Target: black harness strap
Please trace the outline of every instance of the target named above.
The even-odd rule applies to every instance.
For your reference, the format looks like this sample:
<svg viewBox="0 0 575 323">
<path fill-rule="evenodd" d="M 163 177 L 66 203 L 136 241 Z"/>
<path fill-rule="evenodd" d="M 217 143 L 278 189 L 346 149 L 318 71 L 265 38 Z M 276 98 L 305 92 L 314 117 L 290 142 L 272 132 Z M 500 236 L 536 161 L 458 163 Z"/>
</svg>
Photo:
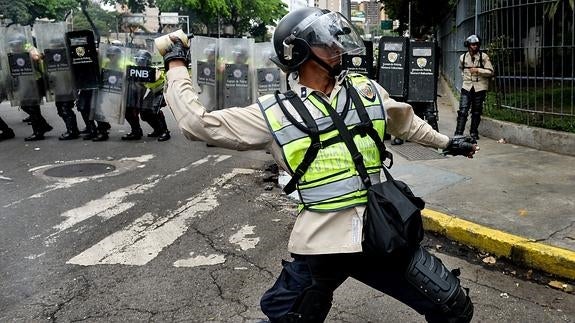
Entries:
<svg viewBox="0 0 575 323">
<path fill-rule="evenodd" d="M 287 194 L 291 194 L 296 189 L 297 184 L 306 171 L 317 156 L 318 153 L 322 146 L 319 135 L 320 133 L 316 122 L 307 109 L 302 101 L 294 92 L 290 90 L 284 94 L 288 100 L 302 118 L 307 127 L 305 130 L 296 125 L 302 126 L 287 110 L 283 104 L 278 98 L 279 98 L 278 92 L 276 92 L 276 99 L 282 110 L 290 122 L 310 136 L 311 143 L 306 152 L 302 161 L 294 171 L 293 175 L 289 182 L 285 186 L 283 191 Z"/>
<path fill-rule="evenodd" d="M 361 124 L 357 125 L 360 135 L 365 136 L 365 134 L 369 135 L 370 137 L 375 143 L 378 149 L 380 155 L 381 163 L 385 166 L 384 162 L 388 159 L 390 160 L 390 165 L 385 167 L 391 168 L 393 164 L 393 155 L 387 150 L 383 141 L 380 137 L 378 133 L 373 126 L 373 122 L 372 122 L 360 97 L 353 85 L 348 85 L 348 89 L 353 103 L 361 121 Z"/>
</svg>

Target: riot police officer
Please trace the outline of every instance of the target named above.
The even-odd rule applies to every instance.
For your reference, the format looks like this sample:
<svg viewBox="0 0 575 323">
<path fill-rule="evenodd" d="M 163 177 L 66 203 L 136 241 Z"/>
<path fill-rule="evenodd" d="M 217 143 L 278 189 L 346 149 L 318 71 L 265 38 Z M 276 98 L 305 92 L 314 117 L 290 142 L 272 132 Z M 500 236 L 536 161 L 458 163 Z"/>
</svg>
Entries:
<svg viewBox="0 0 575 323">
<path fill-rule="evenodd" d="M 30 60 L 30 65 L 33 75 L 25 75 L 13 76 L 13 86 L 14 96 L 18 101 L 22 110 L 29 114 L 30 118 L 30 122 L 34 133 L 23 140 L 28 141 L 44 140 L 44 134 L 53 129 L 41 114 L 40 106 L 44 88 L 41 71 L 41 55 L 35 47 L 28 43 L 24 34 L 16 33 L 9 36 L 8 41 L 9 49 L 11 54 L 15 55 L 27 53 L 29 57 L 21 57 L 21 59 Z M 25 66 L 26 63 L 16 62 L 19 65 Z"/>
<path fill-rule="evenodd" d="M 348 74 L 341 66 L 343 54 L 354 54 L 363 50 L 363 41 L 351 23 L 339 13 L 312 7 L 292 11 L 280 20 L 273 36 L 275 52 L 274 62 L 286 73 L 290 73 L 290 92 L 260 97 L 258 102 L 240 109 L 230 109 L 209 113 L 196 98 L 186 66 L 187 49 L 184 42 L 176 38 L 163 58 L 168 66 L 166 100 L 186 138 L 201 141 L 236 150 L 268 149 L 280 167 L 291 172 L 295 186 L 301 198 L 300 211 L 291 233 L 288 248 L 302 266 L 298 270 L 309 271 L 313 279 L 286 293 L 270 293 L 275 309 L 288 302 L 280 314 L 262 306 L 271 321 L 288 322 L 322 322 L 329 312 L 334 290 L 350 276 L 407 304 L 431 322 L 470 322 L 473 311 L 473 304 L 454 275 L 434 256 L 421 247 L 397 256 L 382 258 L 362 251 L 362 220 L 366 202 L 367 190 L 357 172 L 354 160 L 336 125 L 347 127 L 354 142 L 362 142 L 358 149 L 375 182 L 379 181 L 379 175 L 384 157 L 375 152 L 386 131 L 418 143 L 445 149 L 446 153 L 471 157 L 477 149 L 477 145 L 468 145 L 472 138 L 450 138 L 437 132 L 414 114 L 410 105 L 392 100 L 382 87 L 360 74 Z M 435 288 L 426 294 L 419 290 L 420 286 L 430 286 L 439 283 L 454 292 L 438 304 Z M 418 255 L 436 264 L 435 268 L 415 268 L 411 260 Z M 409 274 L 416 270 L 421 271 L 417 277 Z M 305 153 L 313 148 L 314 154 Z"/>
<path fill-rule="evenodd" d="M 479 139 L 478 130 L 483 110 L 483 105 L 489 85 L 489 80 L 494 74 L 493 66 L 488 55 L 480 50 L 481 42 L 477 35 L 471 35 L 464 40 L 464 45 L 468 50 L 460 56 L 459 63 L 459 67 L 462 73 L 462 83 L 459 108 L 457 118 L 457 123 L 455 131 L 455 135 L 463 135 L 470 109 L 471 112 L 470 136 L 476 140 Z"/>
<path fill-rule="evenodd" d="M 65 123 L 66 131 L 57 139 L 62 140 L 71 140 L 79 138 L 80 132 L 78 128 L 76 116 L 73 110 L 74 104 L 76 97 L 76 91 L 73 86 L 72 76 L 71 71 L 69 69 L 62 71 L 47 72 L 46 76 L 49 90 L 54 97 L 57 113 Z M 60 49 L 65 48 L 64 37 L 52 38 L 49 43 L 50 49 Z M 61 59 L 66 59 L 66 56 L 58 58 Z M 59 52 L 54 55 L 61 55 Z"/>
<path fill-rule="evenodd" d="M 120 139 L 125 140 L 138 140 L 144 135 L 140 125 L 138 116 L 152 127 L 153 131 L 146 136 L 156 138 L 160 142 L 168 140 L 171 138 L 164 115 L 161 109 L 165 104 L 162 91 L 165 79 L 164 72 L 157 69 L 155 75 L 157 79 L 153 82 L 148 82 L 144 83 L 133 81 L 129 82 L 128 94 L 125 117 L 131 127 L 131 132 Z M 134 58 L 135 64 L 141 67 L 152 67 L 152 56 L 150 52 L 146 50 L 138 50 Z"/>
</svg>

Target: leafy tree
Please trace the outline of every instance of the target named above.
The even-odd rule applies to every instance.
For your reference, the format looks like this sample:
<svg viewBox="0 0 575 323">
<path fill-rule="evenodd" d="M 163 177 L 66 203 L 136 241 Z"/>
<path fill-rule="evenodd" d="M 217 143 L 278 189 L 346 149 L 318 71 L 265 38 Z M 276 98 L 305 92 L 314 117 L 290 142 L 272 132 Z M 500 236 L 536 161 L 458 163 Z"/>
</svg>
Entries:
<svg viewBox="0 0 575 323">
<path fill-rule="evenodd" d="M 32 25 L 36 18 L 46 18 L 59 20 L 63 20 L 66 14 L 72 9 L 77 8 L 79 4 L 79 0 L 0 0 L 0 12 L 14 23 L 25 25 Z"/>
<path fill-rule="evenodd" d="M 86 3 L 86 11 L 92 20 L 101 36 L 107 36 L 110 32 L 114 32 L 116 27 L 117 21 L 117 13 L 107 11 L 103 9 L 99 6 L 91 3 Z M 77 11 L 73 18 L 73 30 L 91 29 L 93 28 L 83 13 Z"/>
<path fill-rule="evenodd" d="M 259 25 L 271 25 L 275 24 L 275 21 L 287 14 L 286 6 L 281 0 L 226 0 L 229 8 L 230 14 L 223 17 L 224 24 L 233 26 L 234 36 L 240 36 L 247 32 L 252 28 Z"/>
</svg>

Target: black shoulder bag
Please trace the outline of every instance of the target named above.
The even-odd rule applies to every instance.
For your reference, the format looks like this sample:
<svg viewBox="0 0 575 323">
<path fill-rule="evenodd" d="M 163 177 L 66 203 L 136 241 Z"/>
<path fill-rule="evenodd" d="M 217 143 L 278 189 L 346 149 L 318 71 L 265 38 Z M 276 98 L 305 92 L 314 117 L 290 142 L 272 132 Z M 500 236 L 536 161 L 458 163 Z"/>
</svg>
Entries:
<svg viewBox="0 0 575 323">
<path fill-rule="evenodd" d="M 362 156 L 359 152 L 347 127 L 342 119 L 334 109 L 326 103 L 325 105 L 346 146 L 351 154 L 357 170 L 368 190 L 368 203 L 364 215 L 363 232 L 364 238 L 362 245 L 364 252 L 375 255 L 393 255 L 418 247 L 424 233 L 421 214 L 421 210 L 425 207 L 425 202 L 420 198 L 415 196 L 407 184 L 392 177 L 383 162 L 390 154 L 386 149 L 383 142 L 373 127 L 362 102 L 353 85 L 346 88 L 349 91 L 364 127 L 370 125 L 365 130 L 377 146 L 382 160 L 382 167 L 386 177 L 386 181 L 372 185 L 367 172 Z"/>
</svg>

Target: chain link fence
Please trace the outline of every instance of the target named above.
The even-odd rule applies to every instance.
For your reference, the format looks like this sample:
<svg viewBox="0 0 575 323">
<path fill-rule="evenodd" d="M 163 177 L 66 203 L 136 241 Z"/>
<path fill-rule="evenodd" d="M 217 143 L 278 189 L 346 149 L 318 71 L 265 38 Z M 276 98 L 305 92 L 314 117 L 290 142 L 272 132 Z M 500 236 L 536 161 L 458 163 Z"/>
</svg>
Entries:
<svg viewBox="0 0 575 323">
<path fill-rule="evenodd" d="M 575 38 L 574 27 L 575 15 L 569 0 L 459 0 L 455 9 L 439 28 L 438 38 L 442 48 L 442 71 L 449 83 L 459 91 L 461 87 L 461 73 L 459 69 L 459 56 L 466 51 L 462 41 L 471 34 L 476 34 L 481 38 L 482 48 L 490 57 L 494 65 L 496 77 L 492 83 L 485 109 L 495 113 L 503 111 L 504 119 L 575 132 Z M 521 115 L 525 116 L 520 120 L 515 120 Z"/>
</svg>

